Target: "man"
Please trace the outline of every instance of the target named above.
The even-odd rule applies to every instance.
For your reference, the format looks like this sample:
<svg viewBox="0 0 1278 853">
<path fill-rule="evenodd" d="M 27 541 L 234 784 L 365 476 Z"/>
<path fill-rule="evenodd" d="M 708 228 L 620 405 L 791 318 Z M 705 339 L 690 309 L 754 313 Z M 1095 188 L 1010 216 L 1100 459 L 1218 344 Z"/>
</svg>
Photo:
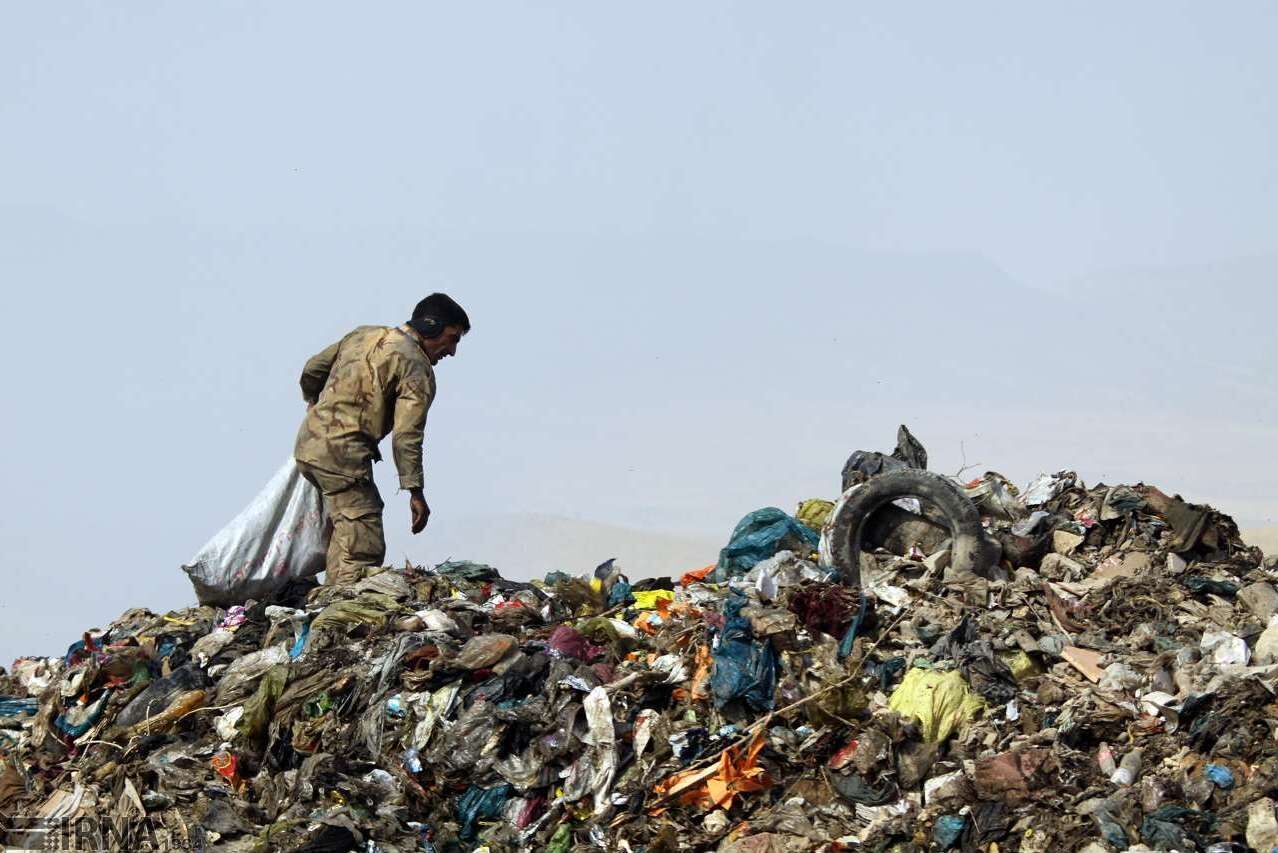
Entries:
<svg viewBox="0 0 1278 853">
<path fill-rule="evenodd" d="M 326 583 L 335 584 L 357 581 L 366 567 L 382 565 L 386 550 L 382 519 L 383 502 L 373 481 L 372 463 L 381 459 L 377 444 L 393 431 L 392 449 L 401 489 L 408 491 L 413 535 L 425 528 L 430 511 L 423 494 L 422 444 L 426 416 L 436 391 L 433 367 L 444 357 L 455 355 L 460 338 L 471 329 L 466 311 L 448 296 L 437 292 L 419 302 L 408 322 L 396 328 L 363 325 L 311 358 L 302 371 L 300 384 L 308 410 L 297 437 L 294 455 L 302 474 L 319 489 L 333 526 L 326 562 Z"/>
</svg>

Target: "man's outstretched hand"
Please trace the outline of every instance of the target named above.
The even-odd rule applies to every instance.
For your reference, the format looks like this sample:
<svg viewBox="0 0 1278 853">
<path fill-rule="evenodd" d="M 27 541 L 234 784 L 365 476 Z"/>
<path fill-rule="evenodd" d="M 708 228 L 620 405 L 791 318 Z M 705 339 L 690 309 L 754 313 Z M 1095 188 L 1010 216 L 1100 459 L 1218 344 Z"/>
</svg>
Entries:
<svg viewBox="0 0 1278 853">
<path fill-rule="evenodd" d="M 430 510 L 421 489 L 415 489 L 410 492 L 411 527 L 412 534 L 418 534 L 426 527 L 430 514 Z"/>
</svg>

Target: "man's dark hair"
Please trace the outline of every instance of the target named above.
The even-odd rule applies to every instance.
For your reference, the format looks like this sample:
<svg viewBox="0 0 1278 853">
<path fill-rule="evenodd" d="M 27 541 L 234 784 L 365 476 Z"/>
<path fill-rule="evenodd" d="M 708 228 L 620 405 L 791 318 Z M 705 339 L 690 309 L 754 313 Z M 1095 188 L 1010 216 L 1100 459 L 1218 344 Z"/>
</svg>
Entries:
<svg viewBox="0 0 1278 853">
<path fill-rule="evenodd" d="M 419 325 L 428 326 L 433 325 L 418 322 L 426 320 L 436 320 L 439 328 L 432 334 L 426 334 L 427 337 L 434 337 L 443 332 L 443 327 L 453 325 L 461 327 L 463 333 L 468 333 L 471 327 L 468 316 L 462 307 L 450 297 L 442 293 L 433 293 L 420 301 L 415 307 L 410 322 L 415 328 Z M 421 328 L 419 332 L 425 333 Z"/>
</svg>

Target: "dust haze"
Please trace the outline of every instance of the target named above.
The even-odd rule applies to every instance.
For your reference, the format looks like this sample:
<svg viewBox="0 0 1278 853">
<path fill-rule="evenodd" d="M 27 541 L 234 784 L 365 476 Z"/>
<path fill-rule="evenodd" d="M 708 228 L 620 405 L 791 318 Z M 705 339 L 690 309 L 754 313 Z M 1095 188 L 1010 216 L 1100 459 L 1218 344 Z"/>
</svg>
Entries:
<svg viewBox="0 0 1278 853">
<path fill-rule="evenodd" d="M 391 4 L 373 14 L 326 3 L 157 8 L 132 14 L 77 3 L 12 10 L 0 46 L 11 89 L 0 102 L 0 270 L 6 295 L 4 458 L 0 659 L 54 653 L 132 605 L 167 611 L 193 599 L 179 565 L 240 509 L 287 457 L 304 408 L 296 378 L 305 359 L 359 323 L 397 323 L 430 290 L 452 293 L 475 321 L 456 358 L 443 362 L 425 439 L 430 527 L 415 538 L 389 462 L 376 467 L 387 508 L 388 561 L 478 558 L 518 579 L 615 558 L 638 574 L 674 573 L 713 561 L 736 520 L 753 508 L 835 495 L 844 458 L 855 448 L 891 449 L 897 423 L 909 424 L 941 472 L 997 470 L 1022 484 L 1039 472 L 1075 468 L 1088 483 L 1146 481 L 1233 514 L 1246 529 L 1273 525 L 1277 394 L 1272 377 L 1278 214 L 1273 7 L 1144 3 L 1049 10 L 974 4 L 865 12 L 830 3 L 799 12 L 766 4 L 426 8 Z"/>
</svg>

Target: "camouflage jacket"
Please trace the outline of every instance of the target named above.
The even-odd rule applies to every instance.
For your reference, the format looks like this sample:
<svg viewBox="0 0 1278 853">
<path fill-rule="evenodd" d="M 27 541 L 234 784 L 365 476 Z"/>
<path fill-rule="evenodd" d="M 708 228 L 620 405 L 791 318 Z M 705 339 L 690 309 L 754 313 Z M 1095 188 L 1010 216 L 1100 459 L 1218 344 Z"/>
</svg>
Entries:
<svg viewBox="0 0 1278 853">
<path fill-rule="evenodd" d="M 297 436 L 294 454 L 297 460 L 328 472 L 357 478 L 372 478 L 371 463 L 381 459 L 377 444 L 393 431 L 393 455 L 402 489 L 423 487 L 422 444 L 427 413 L 437 390 L 432 366 L 412 330 L 363 325 L 308 360 L 299 379 L 305 401 L 315 404 L 308 411 Z"/>
</svg>

